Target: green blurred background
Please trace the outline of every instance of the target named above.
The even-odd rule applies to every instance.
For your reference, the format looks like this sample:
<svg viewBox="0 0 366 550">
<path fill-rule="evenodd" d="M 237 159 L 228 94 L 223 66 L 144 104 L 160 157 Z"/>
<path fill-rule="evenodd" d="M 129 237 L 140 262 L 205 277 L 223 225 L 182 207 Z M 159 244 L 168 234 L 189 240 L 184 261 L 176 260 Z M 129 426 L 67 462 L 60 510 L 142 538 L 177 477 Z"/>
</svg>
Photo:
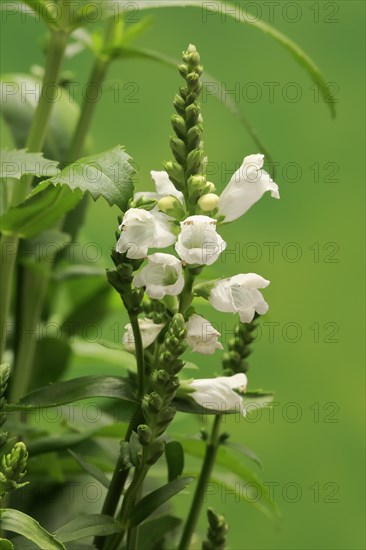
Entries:
<svg viewBox="0 0 366 550">
<path fill-rule="evenodd" d="M 270 5 L 274 10 L 273 25 L 301 44 L 337 89 L 337 119 L 331 119 L 327 105 L 316 99 L 310 78 L 281 46 L 254 28 L 214 14 L 205 22 L 199 9 L 167 9 L 150 12 L 156 21 L 139 43 L 177 58 L 190 41 L 198 47 L 207 70 L 243 96 L 239 106 L 258 131 L 278 166 L 275 181 L 280 185 L 281 201 L 273 201 L 268 195 L 239 220 L 222 231 L 230 251 L 213 266 L 210 275 L 225 276 L 243 272 L 256 272 L 272 281 L 265 293 L 271 310 L 261 321 L 262 330 L 251 359 L 250 387 L 276 390 L 276 404 L 272 416 L 265 410 L 259 418 L 229 423 L 234 439 L 253 449 L 263 459 L 262 479 L 274 487 L 274 495 L 284 517 L 276 528 L 250 505 L 236 502 L 233 496 L 220 489 L 208 502 L 227 517 L 230 523 L 229 546 L 234 549 L 364 549 L 363 360 L 363 189 L 363 86 L 364 2 L 350 0 L 333 2 L 237 2 L 270 22 Z M 137 189 L 151 188 L 149 170 L 161 168 L 163 160 L 171 159 L 168 143 L 173 96 L 180 81 L 175 71 L 155 63 L 136 61 L 115 62 L 110 71 L 92 127 L 93 151 L 98 152 L 122 143 L 139 168 Z M 210 95 L 203 103 L 206 150 L 213 170 L 212 179 L 220 191 L 245 155 L 259 152 L 239 122 Z M 3 26 L 2 72 L 27 72 L 32 64 L 43 65 L 42 43 L 44 26 L 14 15 Z M 101 200 L 90 205 L 80 242 L 96 242 L 103 252 L 99 265 L 110 266 L 109 250 L 113 243 L 118 211 Z M 116 371 L 115 367 L 74 359 L 68 375 Z M 91 67 L 91 56 L 86 52 L 65 64 L 83 84 Z M 111 312 L 103 321 L 103 339 L 112 339 L 114 322 L 122 322 L 118 301 L 111 300 Z M 217 323 L 224 340 L 235 320 L 202 306 L 199 311 Z M 220 372 L 219 355 L 205 360 L 192 354 L 189 359 L 201 365 L 200 378 Z M 176 509 L 183 514 L 189 502 L 188 494 L 175 498 Z M 175 430 L 190 431 L 178 420 Z M 200 533 L 205 531 L 205 518 L 201 518 Z M 5 144 L 12 144 L 5 129 Z M 290 101 L 297 93 L 300 100 Z M 80 86 L 75 97 L 80 99 Z M 273 101 L 268 92 L 274 90 Z"/>
</svg>

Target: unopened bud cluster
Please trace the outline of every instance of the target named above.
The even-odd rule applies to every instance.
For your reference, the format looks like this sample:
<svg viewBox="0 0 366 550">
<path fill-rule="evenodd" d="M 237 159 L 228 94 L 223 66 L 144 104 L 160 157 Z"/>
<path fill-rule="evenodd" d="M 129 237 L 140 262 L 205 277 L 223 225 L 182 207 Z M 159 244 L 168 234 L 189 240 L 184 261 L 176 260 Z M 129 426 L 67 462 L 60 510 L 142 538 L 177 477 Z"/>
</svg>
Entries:
<svg viewBox="0 0 366 550">
<path fill-rule="evenodd" d="M 224 517 L 224 516 L 216 514 L 212 509 L 208 509 L 207 514 L 209 525 L 207 535 L 207 539 L 203 542 L 202 546 L 202 550 L 224 550 L 226 545 L 226 537 L 228 529 L 228 525 Z"/>
<path fill-rule="evenodd" d="M 174 398 L 179 385 L 179 379 L 177 375 L 184 366 L 184 362 L 180 358 L 186 348 L 185 340 L 187 331 L 184 317 L 180 314 L 176 314 L 172 319 L 166 332 L 164 340 L 152 378 L 152 392 L 144 396 L 142 405 L 142 409 L 146 424 L 140 425 L 137 430 L 137 432 L 141 445 L 147 447 L 146 455 L 148 464 L 153 464 L 161 455 L 164 451 L 164 442 L 155 440 L 164 432 L 175 416 L 176 411 L 172 404 Z"/>
<path fill-rule="evenodd" d="M 202 89 L 201 75 L 204 69 L 200 63 L 200 57 L 195 47 L 191 44 L 183 55 L 183 62 L 179 67 L 179 71 L 185 82 L 185 86 L 180 87 L 179 92 L 175 97 L 174 102 L 176 113 L 172 116 L 171 121 L 175 136 L 171 138 L 170 144 L 175 160 L 164 164 L 165 169 L 174 185 L 184 195 L 188 212 L 194 214 L 198 211 L 205 212 L 212 212 L 217 206 L 217 200 L 212 197 L 197 208 L 197 202 L 206 194 L 214 195 L 215 189 L 214 184 L 208 182 L 205 173 L 205 156 L 202 137 L 203 133 L 202 118 L 200 105 L 198 100 Z"/>
<path fill-rule="evenodd" d="M 229 340 L 228 345 L 228 352 L 223 355 L 223 366 L 225 375 L 230 376 L 237 373 L 247 373 L 249 366 L 246 359 L 252 353 L 251 346 L 252 343 L 255 339 L 254 332 L 256 328 L 255 318 L 252 322 L 247 324 L 243 323 L 239 323 L 236 327 L 234 337 Z"/>
</svg>

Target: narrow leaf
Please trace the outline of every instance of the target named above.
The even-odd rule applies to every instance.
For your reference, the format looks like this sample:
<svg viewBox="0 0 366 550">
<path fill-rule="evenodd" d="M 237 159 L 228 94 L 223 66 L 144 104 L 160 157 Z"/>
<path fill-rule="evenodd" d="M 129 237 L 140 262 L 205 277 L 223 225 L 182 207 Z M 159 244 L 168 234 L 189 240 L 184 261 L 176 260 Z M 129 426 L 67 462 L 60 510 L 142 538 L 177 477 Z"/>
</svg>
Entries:
<svg viewBox="0 0 366 550">
<path fill-rule="evenodd" d="M 32 458 L 38 455 L 55 452 L 65 451 L 71 447 L 79 444 L 88 439 L 94 434 L 96 430 L 92 430 L 81 433 L 70 433 L 53 436 L 49 435 L 44 437 L 37 438 L 27 442 L 27 447 L 29 454 Z"/>
<path fill-rule="evenodd" d="M 241 6 L 237 3 L 219 0 L 217 3 L 207 3 L 207 10 L 214 11 L 219 16 L 224 5 L 231 9 L 225 10 L 225 14 L 237 21 L 248 24 L 268 35 L 283 46 L 307 72 L 312 79 L 318 86 L 324 100 L 328 105 L 332 115 L 335 116 L 335 102 L 330 88 L 320 70 L 312 59 L 291 39 L 271 25 L 254 17 Z M 181 0 L 178 2 L 175 0 L 135 0 L 134 3 L 139 10 L 155 8 L 180 7 L 198 7 L 202 12 L 205 8 L 201 0 Z"/>
<path fill-rule="evenodd" d="M 168 468 L 168 482 L 172 481 L 181 476 L 184 468 L 184 453 L 182 445 L 177 441 L 171 441 L 166 444 L 165 448 L 165 452 L 166 460 Z"/>
<path fill-rule="evenodd" d="M 36 520 L 20 511 L 12 509 L 0 509 L 0 516 L 2 524 L 2 529 L 18 533 L 36 544 L 38 548 L 50 550 L 65 550 L 64 545 L 51 534 L 44 529 Z"/>
<path fill-rule="evenodd" d="M 36 390 L 21 399 L 19 405 L 31 408 L 36 407 L 48 407 L 57 406 L 70 403 L 76 401 L 94 397 L 105 397 L 118 399 L 134 407 L 136 400 L 126 380 L 122 377 L 110 376 L 86 376 L 71 380 L 52 384 Z"/>
<path fill-rule="evenodd" d="M 98 468 L 92 464 L 85 461 L 80 455 L 69 449 L 70 454 L 86 472 L 102 484 L 105 488 L 109 489 L 110 482 L 107 476 Z M 59 539 L 62 540 L 64 539 Z M 76 539 L 71 539 L 74 540 Z"/>
<path fill-rule="evenodd" d="M 184 477 L 186 478 L 177 479 L 150 493 L 137 503 L 132 513 L 130 522 L 132 526 L 138 525 L 154 512 L 157 508 L 177 494 L 187 487 L 194 479 L 193 477 Z"/>
<path fill-rule="evenodd" d="M 57 168 L 58 164 L 57 162 L 44 158 L 42 153 L 31 153 L 24 149 L 17 150 L 0 150 L 0 178 L 11 178 L 20 179 L 23 175 L 28 174 L 40 177 L 48 178 L 57 174 L 58 170 Z"/>
<path fill-rule="evenodd" d="M 260 467 L 262 467 L 262 464 L 260 458 L 250 449 L 238 443 L 233 442 L 229 440 L 225 442 L 225 446 L 229 447 L 235 450 L 241 454 L 245 456 L 254 462 Z"/>
<path fill-rule="evenodd" d="M 106 536 L 120 531 L 120 528 L 114 519 L 107 515 L 99 514 L 92 514 L 88 515 L 82 515 L 72 520 L 57 530 L 55 536 L 64 543 L 66 543 L 93 536 Z"/>
<path fill-rule="evenodd" d="M 89 192 L 95 201 L 102 195 L 111 206 L 116 205 L 123 211 L 127 210 L 128 203 L 133 193 L 132 175 L 134 170 L 129 161 L 131 159 L 120 145 L 110 150 L 96 155 L 83 158 L 68 166 L 57 176 L 48 180 L 49 184 L 67 186 L 73 190 L 77 189 L 85 192 Z"/>
</svg>

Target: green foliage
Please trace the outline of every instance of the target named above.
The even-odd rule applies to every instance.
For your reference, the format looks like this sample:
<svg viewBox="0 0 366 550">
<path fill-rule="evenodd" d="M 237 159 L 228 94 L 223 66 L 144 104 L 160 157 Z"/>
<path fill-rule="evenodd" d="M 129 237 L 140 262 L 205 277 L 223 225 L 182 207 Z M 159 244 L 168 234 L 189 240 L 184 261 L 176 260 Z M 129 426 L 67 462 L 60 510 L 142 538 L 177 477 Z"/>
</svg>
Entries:
<svg viewBox="0 0 366 550">
<path fill-rule="evenodd" d="M 47 181 L 40 184 L 36 188 L 23 203 L 9 209 L 0 219 L 3 234 L 15 236 L 19 238 L 31 238 L 50 228 L 69 211 L 76 206 L 82 197 L 82 193 L 78 188 L 75 192 L 69 188 L 60 185 L 54 186 L 50 186 Z"/>
<path fill-rule="evenodd" d="M 135 506 L 131 516 L 131 525 L 138 525 L 154 512 L 159 507 L 164 503 L 169 500 L 188 486 L 194 479 L 193 477 L 186 477 L 174 480 L 149 494 L 139 501 L 137 505 Z"/>
<path fill-rule="evenodd" d="M 139 546 L 145 550 L 155 550 L 158 548 L 164 548 L 163 542 L 167 534 L 177 529 L 183 521 L 179 518 L 168 514 L 163 516 L 157 517 L 149 521 L 140 524 L 139 535 Z"/>
<path fill-rule="evenodd" d="M 26 469 L 28 457 L 27 448 L 23 442 L 17 442 L 8 454 L 4 453 L 1 459 L 0 468 L 0 498 L 11 492 L 28 484 L 22 481 L 26 474 Z"/>
<path fill-rule="evenodd" d="M 165 446 L 165 453 L 168 470 L 168 481 L 170 482 L 180 477 L 182 474 L 184 467 L 184 453 L 182 445 L 177 441 L 169 441 Z"/>
<path fill-rule="evenodd" d="M 102 196 L 111 206 L 116 205 L 123 211 L 127 210 L 128 203 L 133 194 L 132 174 L 135 172 L 130 163 L 130 157 L 126 154 L 121 146 L 117 146 L 112 149 L 105 152 L 81 159 L 67 167 L 56 177 L 48 180 L 48 184 L 67 186 L 73 190 L 79 190 L 90 193 L 94 200 Z"/>
<path fill-rule="evenodd" d="M 39 98 L 42 82 L 40 78 L 22 73 L 10 73 L 2 76 L 0 80 L 1 108 L 2 115 L 11 131 L 15 144 L 18 149 L 25 147 L 27 137 L 32 123 Z M 59 87 L 57 91 L 58 100 L 54 103 L 43 149 L 45 157 L 60 162 L 65 161 L 72 136 L 76 126 L 80 111 L 79 107 L 75 100 L 66 89 Z M 33 90 L 33 94 L 24 94 L 23 90 Z"/>
<path fill-rule="evenodd" d="M 63 543 L 66 543 L 86 538 L 97 535 L 102 536 L 109 535 L 118 532 L 120 529 L 118 523 L 109 516 L 100 514 L 96 514 L 86 515 L 82 514 L 60 528 L 55 533 L 55 537 Z"/>
<path fill-rule="evenodd" d="M 1 161 L 0 168 L 0 178 L 11 178 L 20 179 L 23 175 L 30 174 L 41 177 L 50 177 L 56 175 L 58 163 L 54 161 L 44 158 L 43 153 L 31 153 L 24 149 L 20 149 L 18 150 L 0 150 L 0 157 Z"/>
<path fill-rule="evenodd" d="M 46 548 L 49 550 L 65 550 L 65 546 L 51 534 L 44 529 L 36 520 L 24 513 L 14 509 L 0 509 L 0 517 L 3 529 L 9 531 L 14 532 L 33 542 L 36 546 L 42 550 Z"/>
</svg>

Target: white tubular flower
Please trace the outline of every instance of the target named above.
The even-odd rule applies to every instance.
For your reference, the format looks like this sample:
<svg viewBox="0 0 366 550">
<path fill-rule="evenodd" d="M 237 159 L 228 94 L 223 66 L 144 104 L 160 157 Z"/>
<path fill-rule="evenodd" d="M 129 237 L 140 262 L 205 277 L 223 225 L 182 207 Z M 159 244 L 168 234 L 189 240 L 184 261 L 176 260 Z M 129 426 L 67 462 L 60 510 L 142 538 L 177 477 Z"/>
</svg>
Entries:
<svg viewBox="0 0 366 550">
<path fill-rule="evenodd" d="M 221 335 L 211 324 L 211 323 L 199 315 L 194 314 L 189 317 L 187 324 L 187 333 L 186 340 L 188 344 L 192 349 L 192 351 L 207 355 L 213 355 L 217 349 L 223 349 L 222 344 L 217 340 Z"/>
<path fill-rule="evenodd" d="M 214 263 L 226 247 L 226 243 L 216 231 L 216 220 L 207 216 L 199 215 L 195 215 L 189 217 L 181 223 L 181 232 L 175 247 L 178 254 L 182 260 L 188 264 L 205 265 L 210 265 Z"/>
<path fill-rule="evenodd" d="M 148 256 L 148 263 L 134 278 L 134 285 L 137 287 L 145 286 L 147 294 L 152 298 L 157 299 L 161 299 L 167 295 L 176 296 L 182 292 L 184 285 L 184 280 L 181 262 L 175 257 L 169 254 L 160 253 L 156 253 Z"/>
<path fill-rule="evenodd" d="M 164 324 L 155 324 L 151 319 L 145 318 L 147 319 L 139 319 L 139 326 L 141 334 L 144 349 L 150 346 L 154 342 L 164 326 Z M 123 337 L 123 343 L 127 351 L 135 352 L 135 344 L 134 337 L 131 324 L 129 323 L 124 326 L 126 331 Z"/>
<path fill-rule="evenodd" d="M 189 388 L 195 391 L 189 394 L 197 403 L 206 409 L 211 409 L 224 412 L 227 411 L 240 411 L 245 417 L 246 413 L 240 393 L 244 393 L 247 385 L 247 377 L 242 372 L 229 377 L 219 377 L 211 379 L 197 379 L 189 383 Z"/>
<path fill-rule="evenodd" d="M 259 290 L 268 286 L 271 282 L 256 274 L 250 273 L 248 274 L 242 274 L 226 279 L 218 281 L 211 291 L 209 300 L 215 309 L 222 312 L 230 312 L 239 314 L 241 322 L 248 323 L 252 321 L 256 312 L 261 315 L 266 313 L 269 307 Z"/>
<path fill-rule="evenodd" d="M 119 228 L 122 232 L 116 246 L 117 253 L 126 253 L 128 258 L 135 259 L 144 258 L 147 254 L 148 248 L 164 248 L 170 246 L 176 241 L 176 236 L 170 231 L 169 218 L 163 214 L 153 214 L 142 209 L 131 208 L 127 211 Z"/>
<path fill-rule="evenodd" d="M 154 199 L 159 200 L 164 197 L 171 195 L 177 198 L 182 205 L 183 201 L 183 194 L 175 188 L 174 184 L 170 180 L 168 175 L 166 171 L 151 171 L 150 173 L 153 180 L 155 184 L 156 192 L 139 192 L 134 195 L 134 201 L 142 197 L 149 199 Z"/>
<path fill-rule="evenodd" d="M 250 209 L 263 195 L 266 191 L 270 191 L 273 198 L 280 198 L 278 185 L 273 181 L 268 173 L 262 169 L 264 161 L 264 155 L 260 154 L 256 154 L 245 157 L 242 165 L 232 177 L 229 183 L 219 198 L 218 209 L 218 216 L 225 216 L 225 222 L 229 222 L 238 218 Z"/>
</svg>

